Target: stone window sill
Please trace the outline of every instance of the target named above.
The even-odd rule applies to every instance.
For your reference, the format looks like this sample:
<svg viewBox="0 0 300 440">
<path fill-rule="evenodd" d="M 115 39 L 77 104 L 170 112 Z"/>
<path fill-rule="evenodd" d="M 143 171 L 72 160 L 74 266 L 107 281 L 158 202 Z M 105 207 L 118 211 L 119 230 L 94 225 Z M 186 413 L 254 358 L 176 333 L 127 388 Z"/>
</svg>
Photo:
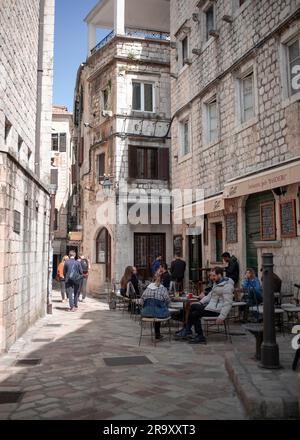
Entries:
<svg viewBox="0 0 300 440">
<path fill-rule="evenodd" d="M 237 134 L 253 126 L 258 123 L 258 117 L 256 116 L 250 120 L 246 122 L 241 124 L 235 128 L 234 133 L 235 134 Z"/>
</svg>

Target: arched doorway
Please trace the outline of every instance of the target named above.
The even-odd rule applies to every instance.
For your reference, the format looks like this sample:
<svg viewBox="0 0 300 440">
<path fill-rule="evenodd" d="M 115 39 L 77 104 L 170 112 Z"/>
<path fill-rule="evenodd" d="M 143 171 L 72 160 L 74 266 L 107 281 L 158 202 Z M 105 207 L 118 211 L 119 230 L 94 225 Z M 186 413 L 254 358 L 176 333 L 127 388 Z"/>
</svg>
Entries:
<svg viewBox="0 0 300 440">
<path fill-rule="evenodd" d="M 261 204 L 274 201 L 274 196 L 272 191 L 268 191 L 251 195 L 250 195 L 246 202 L 245 212 L 246 214 L 246 259 L 247 267 L 252 267 L 258 274 L 258 262 L 257 249 L 254 243 L 261 240 L 261 220 L 260 216 L 261 212 Z"/>
<path fill-rule="evenodd" d="M 111 281 L 112 276 L 111 271 L 111 237 L 107 229 L 106 228 L 102 228 L 99 232 L 96 238 L 96 263 L 105 265 L 105 277 L 106 281 Z"/>
</svg>

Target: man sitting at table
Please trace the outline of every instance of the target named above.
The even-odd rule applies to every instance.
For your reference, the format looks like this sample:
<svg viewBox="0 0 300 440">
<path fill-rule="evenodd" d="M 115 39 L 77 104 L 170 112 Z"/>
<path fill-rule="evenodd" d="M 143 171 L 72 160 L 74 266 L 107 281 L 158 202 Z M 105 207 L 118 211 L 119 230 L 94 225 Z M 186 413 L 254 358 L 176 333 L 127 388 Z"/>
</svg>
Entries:
<svg viewBox="0 0 300 440">
<path fill-rule="evenodd" d="M 262 288 L 261 284 L 259 280 L 256 276 L 254 269 L 250 268 L 246 270 L 245 278 L 242 282 L 242 289 L 248 294 L 246 300 L 247 298 L 247 303 L 252 306 L 258 304 L 262 303 L 263 299 L 262 294 Z"/>
<path fill-rule="evenodd" d="M 191 338 L 189 342 L 196 344 L 206 344 L 206 339 L 203 334 L 201 322 L 201 317 L 218 317 L 215 324 L 219 325 L 223 324 L 232 307 L 234 287 L 234 283 L 232 279 L 223 277 L 223 268 L 217 267 L 212 270 L 213 287 L 210 293 L 206 297 L 202 293 L 202 298 L 199 303 L 195 303 L 191 305 L 188 317 L 188 321 L 186 327 L 176 334 L 176 338 L 181 339 Z M 193 324 L 196 332 L 196 336 L 192 338 L 192 328 Z"/>
</svg>

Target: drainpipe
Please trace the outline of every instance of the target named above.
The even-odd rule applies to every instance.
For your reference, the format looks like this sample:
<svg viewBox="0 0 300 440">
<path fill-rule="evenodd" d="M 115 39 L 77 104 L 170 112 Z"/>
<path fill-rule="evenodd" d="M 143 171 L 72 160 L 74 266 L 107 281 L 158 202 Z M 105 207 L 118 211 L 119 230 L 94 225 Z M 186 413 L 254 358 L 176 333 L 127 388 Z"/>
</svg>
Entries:
<svg viewBox="0 0 300 440">
<path fill-rule="evenodd" d="M 43 60 L 44 38 L 44 24 L 45 4 L 45 0 L 40 0 L 39 17 L 39 32 L 38 55 L 37 78 L 37 96 L 36 119 L 36 124 L 35 147 L 35 174 L 40 178 L 40 154 L 41 132 L 41 121 L 42 99 L 42 93 L 43 71 Z"/>
</svg>

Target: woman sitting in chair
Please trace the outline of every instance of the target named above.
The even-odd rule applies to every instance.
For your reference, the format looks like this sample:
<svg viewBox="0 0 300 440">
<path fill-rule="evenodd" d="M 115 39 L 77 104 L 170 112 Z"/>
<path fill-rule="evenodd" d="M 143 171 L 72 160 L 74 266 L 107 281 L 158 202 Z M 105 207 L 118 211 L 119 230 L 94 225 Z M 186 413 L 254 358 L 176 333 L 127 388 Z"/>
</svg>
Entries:
<svg viewBox="0 0 300 440">
<path fill-rule="evenodd" d="M 167 289 L 161 284 L 161 274 L 157 274 L 154 278 L 154 282 L 149 285 L 144 292 L 141 298 L 141 304 L 142 308 L 141 315 L 143 317 L 163 319 L 169 318 L 170 314 L 168 307 L 170 302 L 170 300 Z M 162 339 L 162 335 L 160 334 L 160 330 L 161 322 L 155 322 L 155 337 L 157 340 Z"/>
</svg>

